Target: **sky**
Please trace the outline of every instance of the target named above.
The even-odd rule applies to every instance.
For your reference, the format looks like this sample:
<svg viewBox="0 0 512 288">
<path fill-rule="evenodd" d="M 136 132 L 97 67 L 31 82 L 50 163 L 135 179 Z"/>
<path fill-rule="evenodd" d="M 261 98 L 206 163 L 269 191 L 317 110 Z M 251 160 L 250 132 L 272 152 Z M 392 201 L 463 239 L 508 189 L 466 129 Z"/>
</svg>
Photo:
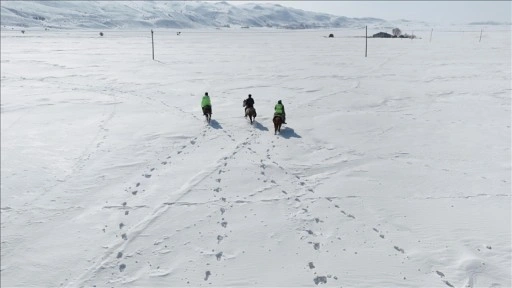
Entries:
<svg viewBox="0 0 512 288">
<path fill-rule="evenodd" d="M 231 4 L 238 4 L 254 2 L 277 3 L 281 5 L 310 11 L 327 13 L 342 16 L 353 17 L 374 17 L 392 21 L 400 19 L 414 20 L 438 23 L 464 23 L 486 21 L 507 22 L 511 22 L 512 9 L 510 1 L 232 1 Z"/>
</svg>

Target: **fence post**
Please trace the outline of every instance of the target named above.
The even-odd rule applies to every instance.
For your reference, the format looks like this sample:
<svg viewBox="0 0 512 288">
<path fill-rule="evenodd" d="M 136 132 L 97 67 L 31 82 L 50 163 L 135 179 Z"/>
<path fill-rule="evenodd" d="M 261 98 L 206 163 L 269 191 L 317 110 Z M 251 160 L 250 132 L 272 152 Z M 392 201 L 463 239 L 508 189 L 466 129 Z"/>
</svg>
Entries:
<svg viewBox="0 0 512 288">
<path fill-rule="evenodd" d="M 430 36 L 430 38 L 429 42 L 431 42 L 432 38 L 433 28 L 432 28 Z"/>
<path fill-rule="evenodd" d="M 152 44 L 152 58 L 154 61 L 154 45 L 153 34 L 153 30 L 151 30 Z"/>
<path fill-rule="evenodd" d="M 481 42 L 483 29 L 481 29 L 481 32 L 479 42 Z"/>
<path fill-rule="evenodd" d="M 365 42 L 366 40 L 365 45 L 365 57 L 367 57 L 367 38 L 368 40 L 367 31 L 367 26 L 364 28 L 366 29 Z"/>
</svg>

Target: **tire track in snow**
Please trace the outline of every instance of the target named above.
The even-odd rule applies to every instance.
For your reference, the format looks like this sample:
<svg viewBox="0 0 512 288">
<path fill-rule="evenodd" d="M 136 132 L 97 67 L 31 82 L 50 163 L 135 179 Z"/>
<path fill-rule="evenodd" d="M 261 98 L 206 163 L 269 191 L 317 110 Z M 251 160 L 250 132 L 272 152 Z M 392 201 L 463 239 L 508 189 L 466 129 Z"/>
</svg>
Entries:
<svg viewBox="0 0 512 288">
<path fill-rule="evenodd" d="M 103 256 L 99 259 L 100 264 L 92 267 L 88 270 L 94 269 L 92 270 L 96 271 L 99 269 L 96 267 L 104 267 L 113 254 L 121 248 L 121 249 L 131 242 L 131 238 L 128 237 L 134 231 L 137 231 L 138 227 L 144 223 L 148 222 L 146 226 L 152 222 L 146 219 L 132 227 L 127 229 L 131 225 L 127 225 L 123 222 L 119 223 L 119 229 L 121 234 L 121 238 L 125 241 L 119 244 L 109 245 L 109 249 L 103 253 Z M 129 211 L 134 208 L 151 208 L 146 205 L 127 205 L 128 199 L 120 206 L 104 206 L 104 208 L 109 209 L 114 208 L 118 208 L 123 211 L 125 216 L 129 215 Z M 131 192 L 132 196 L 136 196 L 140 191 L 145 192 L 143 184 L 141 187 L 141 182 L 137 182 L 134 189 L 130 186 L 124 189 L 127 192 Z M 187 115 L 191 114 L 184 112 L 180 107 L 174 107 L 174 109 L 163 101 L 159 102 L 151 97 L 145 97 L 148 99 L 159 105 L 159 106 L 163 105 L 168 108 L 166 109 L 174 111 L 177 110 Z M 156 163 L 152 164 L 149 164 L 149 171 L 142 173 L 143 179 L 150 179 L 152 176 L 154 170 L 156 169 L 157 165 Z M 152 215 L 159 215 L 164 212 L 157 212 L 162 210 L 166 210 L 167 205 L 163 204 L 155 210 Z M 189 145 L 185 144 L 181 145 L 181 149 L 176 153 L 178 154 L 182 153 Z M 190 141 L 192 148 L 198 140 L 200 136 L 197 136 Z M 166 160 L 172 158 L 169 155 L 165 161 L 157 160 L 162 165 L 166 165 L 170 162 Z M 203 139 L 206 133 L 206 132 L 209 127 L 204 127 L 199 134 L 203 136 Z M 125 270 L 126 266 L 125 264 L 120 264 L 119 268 L 122 273 Z M 163 153 L 166 149 L 162 149 L 162 151 L 158 151 L 154 154 L 156 154 L 156 158 Z M 109 131 L 103 127 L 105 126 L 101 126 L 103 131 Z M 122 251 L 118 251 L 117 255 L 122 255 Z M 113 115 L 112 113 L 108 120 L 112 119 Z M 191 115 L 197 119 L 199 119 L 196 115 Z M 142 230 L 139 232 L 134 235 L 139 235 Z M 123 231 L 127 231 L 126 233 L 122 233 Z M 122 257 L 115 257 L 118 259 Z M 186 190 L 186 185 L 185 188 L 181 188 Z M 156 216 L 152 219 L 156 219 Z M 188 140 L 183 140 L 188 142 Z M 148 163 L 152 162 L 150 160 Z M 103 230 L 105 233 L 105 228 Z M 84 276 L 79 277 L 83 278 Z M 186 194 L 185 192 L 183 196 Z M 117 225 L 113 225 L 114 227 Z"/>
<path fill-rule="evenodd" d="M 108 265 L 120 261 L 117 255 L 122 254 L 126 247 L 133 241 L 164 213 L 172 206 L 171 203 L 179 203 L 179 200 L 188 195 L 198 185 L 218 171 L 225 165 L 220 161 L 230 159 L 246 146 L 249 141 L 244 141 L 244 142 L 236 146 L 228 156 L 222 157 L 218 160 L 216 165 L 200 172 L 187 181 L 175 194 L 176 198 L 167 200 L 156 207 L 151 214 L 141 221 L 126 230 L 127 231 L 120 236 L 125 240 L 110 246 L 103 254 L 103 256 L 85 272 L 74 281 L 67 284 L 73 286 L 82 285 L 95 277 L 96 273 L 105 267 L 110 267 L 114 265 Z M 126 265 L 121 269 L 122 262 L 119 266 L 121 272 L 125 270 Z M 124 229 L 125 225 L 120 222 L 119 227 Z M 145 178 L 151 178 L 151 174 L 142 174 L 145 175 L 149 175 Z M 208 126 L 203 128 L 203 132 L 210 127 Z M 123 205 L 128 207 L 124 201 Z M 136 184 L 136 188 L 141 186 Z M 186 147 L 182 147 L 184 150 Z"/>
<path fill-rule="evenodd" d="M 153 210 L 151 214 L 141 221 L 136 224 L 125 233 L 122 235 L 126 235 L 125 240 L 110 246 L 100 259 L 85 272 L 74 281 L 69 283 L 68 286 L 82 286 L 94 277 L 96 273 L 104 267 L 108 267 L 110 262 L 111 262 L 118 258 L 113 256 L 123 252 L 127 246 L 164 213 L 172 206 L 167 204 L 170 203 L 177 202 L 193 190 L 193 188 L 215 172 L 216 168 L 221 165 L 218 165 L 208 170 L 204 170 L 194 176 L 190 179 L 178 190 L 176 198 L 167 201 L 161 204 Z"/>
</svg>

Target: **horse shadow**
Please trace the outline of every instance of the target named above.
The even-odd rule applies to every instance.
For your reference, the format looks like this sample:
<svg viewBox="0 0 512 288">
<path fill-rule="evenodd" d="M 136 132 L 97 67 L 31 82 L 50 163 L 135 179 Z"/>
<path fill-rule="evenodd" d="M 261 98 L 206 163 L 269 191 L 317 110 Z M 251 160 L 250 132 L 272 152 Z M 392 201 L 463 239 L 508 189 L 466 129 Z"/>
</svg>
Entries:
<svg viewBox="0 0 512 288">
<path fill-rule="evenodd" d="M 211 119 L 210 122 L 210 126 L 214 129 L 223 129 L 219 122 L 215 121 L 217 120 Z"/>
<path fill-rule="evenodd" d="M 295 132 L 293 128 L 287 127 L 283 127 L 279 133 L 279 135 L 287 139 L 294 138 L 303 138 Z"/>
<path fill-rule="evenodd" d="M 254 127 L 259 130 L 264 131 L 269 131 L 269 129 L 261 124 L 260 122 L 256 121 L 254 121 L 253 124 Z"/>
</svg>

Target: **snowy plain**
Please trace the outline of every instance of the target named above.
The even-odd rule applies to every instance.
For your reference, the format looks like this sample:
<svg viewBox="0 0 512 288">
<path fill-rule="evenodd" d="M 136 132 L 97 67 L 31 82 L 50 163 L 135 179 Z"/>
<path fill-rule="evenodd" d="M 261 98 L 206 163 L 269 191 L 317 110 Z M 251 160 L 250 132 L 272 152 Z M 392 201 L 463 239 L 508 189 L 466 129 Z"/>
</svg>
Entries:
<svg viewBox="0 0 512 288">
<path fill-rule="evenodd" d="M 479 42 L 480 32 L 435 32 L 430 42 L 430 29 L 414 33 L 422 39 L 368 39 L 368 58 L 364 56 L 363 30 L 315 30 L 297 31 L 242 29 L 238 30 L 184 30 L 179 37 L 174 30 L 155 30 L 155 58 L 153 62 L 150 31 L 105 31 L 101 38 L 97 31 L 1 31 L 1 287 L 213 287 L 217 286 L 264 287 L 330 286 L 335 287 L 511 287 L 511 32 L 487 31 Z M 274 135 L 271 118 L 276 100 L 284 101 L 288 121 L 279 135 Z M 242 100 L 251 93 L 259 116 L 252 126 L 243 116 Z M 212 123 L 207 126 L 200 111 L 200 98 L 206 90 L 211 96 L 213 108 Z M 335 38 L 324 37 L 334 31 Z"/>
</svg>

